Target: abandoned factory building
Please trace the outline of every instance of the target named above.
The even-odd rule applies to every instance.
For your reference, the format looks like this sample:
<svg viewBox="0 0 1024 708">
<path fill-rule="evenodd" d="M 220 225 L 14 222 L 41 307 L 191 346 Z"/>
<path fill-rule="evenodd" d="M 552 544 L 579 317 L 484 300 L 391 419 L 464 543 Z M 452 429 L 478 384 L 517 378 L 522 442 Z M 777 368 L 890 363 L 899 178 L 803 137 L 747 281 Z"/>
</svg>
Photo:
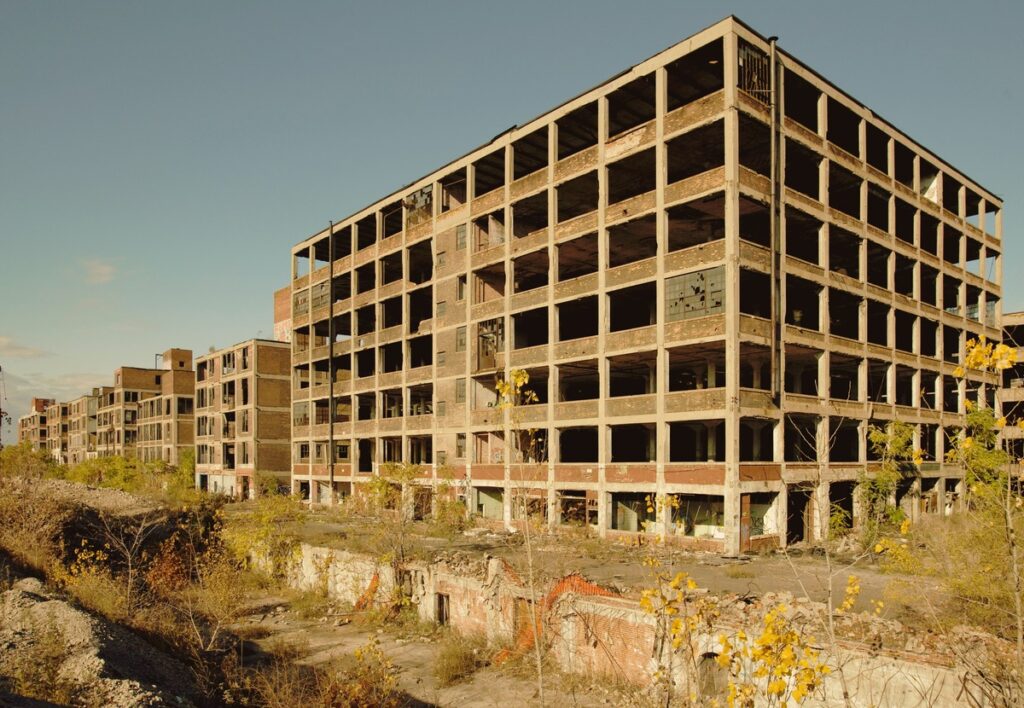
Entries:
<svg viewBox="0 0 1024 708">
<path fill-rule="evenodd" d="M 869 427 L 897 419 L 913 424 L 926 461 L 919 476 L 900 488 L 898 501 L 913 516 L 954 505 L 962 483 L 959 469 L 943 463 L 947 435 L 961 423 L 966 399 L 995 398 L 997 378 L 953 376 L 967 338 L 1001 339 L 1002 203 L 997 197 L 735 18 L 727 18 L 310 237 L 291 250 L 292 486 L 322 504 L 348 493 L 390 461 L 422 464 L 423 496 L 442 491 L 463 497 L 473 513 L 509 526 L 525 506 L 554 524 L 591 524 L 603 537 L 662 532 L 675 542 L 729 552 L 781 545 L 822 535 L 829 510 L 840 509 L 858 523 L 857 480 L 875 459 L 867 438 Z M 515 368 L 525 370 L 538 400 L 511 413 L 496 406 L 496 380 Z M 511 449 L 516 427 L 535 429 L 537 443 L 525 465 Z"/>
</svg>

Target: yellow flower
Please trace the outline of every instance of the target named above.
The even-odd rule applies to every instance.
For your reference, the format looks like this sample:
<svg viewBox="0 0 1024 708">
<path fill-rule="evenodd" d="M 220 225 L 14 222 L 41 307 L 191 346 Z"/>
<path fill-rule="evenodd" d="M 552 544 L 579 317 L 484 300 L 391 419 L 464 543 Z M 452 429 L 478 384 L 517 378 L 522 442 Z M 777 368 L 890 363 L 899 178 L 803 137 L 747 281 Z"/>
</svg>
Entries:
<svg viewBox="0 0 1024 708">
<path fill-rule="evenodd" d="M 1007 422 L 1006 417 L 1004 416 L 999 418 L 996 422 L 996 427 L 1000 429 L 1004 428 L 1006 426 Z"/>
<path fill-rule="evenodd" d="M 879 543 L 874 546 L 874 552 L 877 554 L 881 554 L 884 549 L 883 544 Z"/>
<path fill-rule="evenodd" d="M 953 375 L 958 378 L 963 378 L 965 374 L 965 369 L 961 366 L 957 366 L 954 370 Z"/>
<path fill-rule="evenodd" d="M 900 535 L 906 535 L 909 531 L 911 524 L 910 519 L 904 519 L 900 526 Z"/>
</svg>

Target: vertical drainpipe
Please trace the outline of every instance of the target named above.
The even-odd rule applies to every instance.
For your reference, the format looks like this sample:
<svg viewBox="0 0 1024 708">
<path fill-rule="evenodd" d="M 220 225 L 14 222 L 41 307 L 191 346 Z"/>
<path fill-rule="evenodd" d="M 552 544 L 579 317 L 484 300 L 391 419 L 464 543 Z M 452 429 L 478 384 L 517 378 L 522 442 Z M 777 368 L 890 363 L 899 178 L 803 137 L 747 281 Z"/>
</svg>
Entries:
<svg viewBox="0 0 1024 708">
<path fill-rule="evenodd" d="M 331 503 L 334 504 L 335 482 L 334 440 L 333 435 L 334 402 L 333 387 L 334 372 L 333 357 L 335 338 L 333 312 L 333 270 L 334 238 L 333 221 L 329 221 L 328 252 L 328 334 L 329 339 L 328 348 L 328 380 L 329 390 L 328 401 L 329 405 L 328 412 L 328 465 Z"/>
<path fill-rule="evenodd" d="M 780 165 L 779 152 L 777 62 L 776 35 L 769 38 L 770 50 L 769 72 L 770 116 L 770 230 L 771 252 L 771 319 L 773 339 L 771 349 L 772 399 L 775 405 L 779 406 L 781 402 L 782 380 L 782 350 L 780 256 L 780 212 L 779 205 L 781 188 L 779 179 Z"/>
</svg>

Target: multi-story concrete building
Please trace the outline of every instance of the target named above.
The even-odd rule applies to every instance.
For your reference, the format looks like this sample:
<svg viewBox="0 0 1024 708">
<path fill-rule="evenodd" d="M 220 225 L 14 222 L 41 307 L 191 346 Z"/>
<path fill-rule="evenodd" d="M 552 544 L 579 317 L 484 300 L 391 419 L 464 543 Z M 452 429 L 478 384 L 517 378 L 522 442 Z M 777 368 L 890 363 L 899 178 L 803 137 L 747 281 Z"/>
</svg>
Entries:
<svg viewBox="0 0 1024 708">
<path fill-rule="evenodd" d="M 196 484 L 201 489 L 243 499 L 256 495 L 258 475 L 276 478 L 278 486 L 288 487 L 290 471 L 290 350 L 288 343 L 261 339 L 252 339 L 196 358 Z"/>
<path fill-rule="evenodd" d="M 92 388 L 92 392 L 79 397 L 69 402 L 68 463 L 77 464 L 89 459 L 95 458 L 97 454 L 97 419 L 98 405 L 101 398 L 111 391 L 108 387 Z"/>
<path fill-rule="evenodd" d="M 1012 424 L 1024 420 L 1024 312 L 1003 313 L 1003 342 L 1017 349 L 1017 363 L 1009 369 L 1003 371 L 999 399 L 1002 413 Z M 1002 430 L 1004 445 L 1011 455 L 1013 463 L 1019 465 L 1024 461 L 1024 429 L 1016 425 L 1009 425 Z M 1023 471 L 1018 465 L 1017 472 Z"/>
<path fill-rule="evenodd" d="M 55 461 L 61 464 L 67 464 L 69 448 L 69 404 L 65 402 L 55 402 L 46 408 L 46 423 L 47 427 L 46 448 Z"/>
<path fill-rule="evenodd" d="M 28 441 L 34 450 L 48 450 L 47 439 L 48 432 L 47 409 L 55 403 L 54 399 L 44 398 L 31 398 L 30 412 L 18 418 L 18 443 Z"/>
<path fill-rule="evenodd" d="M 117 455 L 129 458 L 141 457 L 139 448 L 164 450 L 163 439 L 147 439 L 144 446 L 140 446 L 140 404 L 147 399 L 164 396 L 164 377 L 174 382 L 168 388 L 169 396 L 192 396 L 194 392 L 194 375 L 191 350 L 170 349 L 161 355 L 165 368 L 119 367 L 114 373 L 114 383 L 100 399 L 97 412 L 97 452 L 99 457 Z M 170 445 L 169 450 L 173 456 L 169 463 L 177 464 L 177 451 L 192 445 L 191 433 L 184 433 L 188 443 Z M 167 422 L 171 419 L 163 415 L 157 417 L 155 407 L 150 411 L 154 416 L 153 424 Z M 186 383 L 190 377 L 192 381 L 191 386 Z M 172 417 L 178 416 L 175 410 Z M 156 453 L 148 452 L 149 457 Z"/>
<path fill-rule="evenodd" d="M 195 375 L 191 350 L 171 349 L 164 353 L 160 358 L 159 394 L 141 401 L 138 410 L 138 447 L 140 459 L 146 462 L 162 461 L 171 465 L 178 465 L 182 451 L 194 449 L 194 411 Z"/>
<path fill-rule="evenodd" d="M 424 464 L 426 485 L 443 473 L 456 479 L 474 513 L 513 524 L 513 498 L 525 494 L 552 524 L 585 520 L 606 535 L 660 531 L 683 543 L 732 552 L 820 536 L 829 509 L 842 508 L 857 522 L 856 481 L 875 458 L 866 438 L 869 427 L 899 418 L 913 424 L 927 463 L 900 498 L 934 496 L 939 509 L 961 481 L 958 470 L 943 463 L 946 429 L 961 422 L 965 398 L 989 395 L 996 377 L 952 375 L 966 337 L 1000 338 L 1002 203 L 999 198 L 740 21 L 730 17 L 488 143 L 303 241 L 292 249 L 293 487 L 319 502 L 347 492 L 389 460 Z M 495 380 L 513 369 L 525 369 L 539 401 L 511 415 L 496 408 Z M 518 426 L 537 429 L 534 465 L 510 465 L 510 443 Z M 670 503 L 647 504 L 657 494 Z"/>
</svg>

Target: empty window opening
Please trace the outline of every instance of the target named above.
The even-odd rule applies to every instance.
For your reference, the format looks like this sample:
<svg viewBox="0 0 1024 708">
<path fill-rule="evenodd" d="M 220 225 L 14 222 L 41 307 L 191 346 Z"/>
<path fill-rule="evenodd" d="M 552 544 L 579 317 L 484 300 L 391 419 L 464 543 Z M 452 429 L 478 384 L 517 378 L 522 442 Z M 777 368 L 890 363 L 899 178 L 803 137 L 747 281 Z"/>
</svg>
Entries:
<svg viewBox="0 0 1024 708">
<path fill-rule="evenodd" d="M 784 461 L 789 462 L 818 462 L 817 430 L 818 418 L 812 416 L 795 414 L 787 414 L 784 420 Z"/>
<path fill-rule="evenodd" d="M 549 131 L 548 127 L 544 126 L 516 141 L 512 144 L 513 158 L 513 179 L 517 180 L 548 166 L 548 139 Z"/>
<path fill-rule="evenodd" d="M 857 482 L 851 481 L 834 481 L 829 484 L 830 523 L 847 528 L 852 528 L 854 516 L 854 496 Z"/>
<path fill-rule="evenodd" d="M 670 348 L 668 352 L 668 388 L 670 392 L 718 388 L 726 386 L 725 356 L 724 343 L 709 343 L 709 344 Z"/>
<path fill-rule="evenodd" d="M 559 511 L 559 520 L 561 524 L 573 526 L 592 526 L 598 524 L 598 505 L 597 492 L 584 490 L 559 490 L 557 494 L 557 500 Z"/>
<path fill-rule="evenodd" d="M 859 280 L 860 276 L 860 250 L 861 238 L 855 234 L 830 224 L 829 229 L 829 267 L 831 271 Z"/>
<path fill-rule="evenodd" d="M 920 428 L 920 445 L 924 459 L 934 461 L 936 457 L 938 434 L 938 425 L 924 424 Z"/>
<path fill-rule="evenodd" d="M 859 453 L 861 436 L 859 422 L 841 417 L 830 417 L 828 421 L 829 425 L 830 448 L 829 453 L 830 462 L 848 463 L 853 462 L 859 462 Z"/>
<path fill-rule="evenodd" d="M 504 263 L 497 263 L 474 271 L 474 303 L 478 304 L 505 298 L 505 270 Z"/>
<path fill-rule="evenodd" d="M 739 116 L 739 159 L 740 165 L 762 175 L 769 175 L 771 164 L 771 136 L 768 125 L 741 112 Z"/>
<path fill-rule="evenodd" d="M 788 69 L 784 69 L 784 115 L 793 120 L 814 133 L 818 133 L 818 109 L 821 92 L 810 83 Z"/>
<path fill-rule="evenodd" d="M 490 369 L 496 366 L 497 353 L 504 350 L 504 318 L 495 318 L 477 323 L 477 343 L 476 347 L 477 357 L 477 369 Z"/>
<path fill-rule="evenodd" d="M 815 200 L 820 200 L 820 170 L 823 157 L 797 142 L 787 139 L 785 145 L 786 152 L 785 163 L 785 186 L 803 194 Z"/>
<path fill-rule="evenodd" d="M 524 393 L 528 393 L 532 392 L 537 399 L 534 401 L 526 401 L 523 405 L 532 405 L 536 404 L 540 405 L 548 403 L 549 399 L 548 393 L 550 378 L 547 366 L 543 367 L 531 368 L 525 369 L 528 376 L 528 382 L 522 389 Z"/>
<path fill-rule="evenodd" d="M 771 373 L 770 348 L 741 341 L 740 346 L 740 387 L 750 389 L 769 390 L 772 384 Z"/>
<path fill-rule="evenodd" d="M 294 278 L 300 278 L 310 273 L 310 263 L 307 249 L 302 252 L 293 254 L 293 262 Z"/>
<path fill-rule="evenodd" d="M 981 252 L 982 244 L 974 239 L 970 238 L 965 238 L 965 270 L 976 275 L 982 276 L 981 267 Z"/>
<path fill-rule="evenodd" d="M 376 354 L 375 349 L 369 348 L 356 353 L 356 373 L 358 377 L 363 378 L 375 375 L 375 364 Z"/>
<path fill-rule="evenodd" d="M 475 377 L 470 380 L 472 384 L 472 406 L 474 410 L 485 410 L 495 407 L 498 403 L 498 395 L 497 391 L 496 380 L 493 375 Z M 456 379 L 456 402 L 460 397 L 460 389 L 464 389 L 466 383 L 466 379 Z"/>
<path fill-rule="evenodd" d="M 559 401 L 564 402 L 587 400 L 594 400 L 600 397 L 600 380 L 597 360 L 590 360 L 557 365 L 559 393 Z"/>
<path fill-rule="evenodd" d="M 406 210 L 406 223 L 409 228 L 430 220 L 433 215 L 433 185 L 428 185 L 406 196 L 402 203 Z"/>
<path fill-rule="evenodd" d="M 521 200 L 513 204 L 511 208 L 512 216 L 513 235 L 518 238 L 524 237 L 547 228 L 549 224 L 548 212 L 548 191 L 544 191 Z"/>
<path fill-rule="evenodd" d="M 521 256 L 513 260 L 513 291 L 517 293 L 530 290 L 548 285 L 549 279 L 549 264 L 548 249 L 544 248 Z"/>
<path fill-rule="evenodd" d="M 558 430 L 559 446 L 559 461 L 565 463 L 596 463 L 598 459 L 598 429 L 595 425 L 586 427 L 578 427 L 566 428 Z"/>
<path fill-rule="evenodd" d="M 648 502 L 651 495 L 640 492 L 623 493 L 610 493 L 610 514 L 609 525 L 611 529 L 620 531 L 637 533 L 654 532 L 656 521 L 656 511 Z"/>
<path fill-rule="evenodd" d="M 770 217 L 767 204 L 742 195 L 739 198 L 739 220 L 740 238 L 767 248 L 770 244 Z"/>
<path fill-rule="evenodd" d="M 402 252 L 399 251 L 388 255 L 380 259 L 380 277 L 382 286 L 402 279 L 403 275 Z"/>
<path fill-rule="evenodd" d="M 671 506 L 672 524 L 678 534 L 689 537 L 720 540 L 726 538 L 724 498 L 720 496 L 689 494 L 672 495 L 676 501 Z M 717 671 L 718 664 L 714 664 L 714 668 L 704 669 L 711 666 L 703 656 L 701 662 L 702 685 L 710 687 L 725 679 L 720 676 L 714 677 L 706 676 L 712 671 Z"/>
<path fill-rule="evenodd" d="M 325 307 L 330 303 L 330 281 L 323 281 L 313 285 L 311 289 L 311 308 L 314 310 Z"/>
<path fill-rule="evenodd" d="M 331 282 L 332 298 L 334 303 L 341 302 L 351 297 L 352 293 L 352 278 L 350 272 L 333 277 Z"/>
<path fill-rule="evenodd" d="M 480 197 L 505 185 L 505 149 L 501 148 L 482 158 L 473 163 L 474 187 L 474 197 Z"/>
<path fill-rule="evenodd" d="M 655 460 L 655 433 L 653 424 L 610 425 L 611 443 L 611 463 L 648 462 Z"/>
<path fill-rule="evenodd" d="M 772 296 L 771 289 L 771 279 L 769 275 L 761 272 L 745 268 L 740 268 L 740 313 L 768 319 L 771 317 Z"/>
<path fill-rule="evenodd" d="M 657 215 L 651 214 L 643 217 L 608 228 L 608 251 L 609 267 L 615 267 L 638 261 L 656 257 L 657 253 Z"/>
<path fill-rule="evenodd" d="M 885 174 L 889 174 L 889 164 L 888 155 L 889 137 L 880 129 L 871 123 L 867 123 L 866 128 L 866 146 L 867 150 L 866 159 L 869 165 Z"/>
<path fill-rule="evenodd" d="M 830 161 L 828 166 L 829 172 L 829 185 L 828 194 L 830 207 L 838 210 L 856 219 L 860 220 L 861 188 L 862 180 L 851 172 Z"/>
<path fill-rule="evenodd" d="M 505 239 L 505 226 L 504 213 L 501 209 L 473 220 L 472 224 L 473 234 L 473 250 L 477 252 L 504 243 Z"/>
<path fill-rule="evenodd" d="M 548 322 L 548 312 L 546 307 L 542 307 L 512 315 L 513 349 L 519 349 L 545 345 L 549 343 Z"/>
<path fill-rule="evenodd" d="M 895 343 L 896 349 L 909 353 L 914 353 L 915 348 L 914 345 L 915 325 L 918 318 L 911 314 L 896 308 L 894 317 Z"/>
<path fill-rule="evenodd" d="M 922 211 L 920 214 L 920 245 L 921 249 L 933 255 L 938 255 L 938 233 L 939 221 L 933 217 Z"/>
<path fill-rule="evenodd" d="M 350 354 L 344 354 L 333 358 L 333 363 L 334 383 L 338 383 L 351 380 L 352 374 L 352 362 Z"/>
<path fill-rule="evenodd" d="M 786 287 L 786 324 L 814 330 L 820 330 L 820 296 L 822 287 L 812 282 L 795 276 L 787 276 L 785 281 Z"/>
<path fill-rule="evenodd" d="M 882 403 L 889 403 L 888 388 L 890 364 L 884 361 L 869 359 L 866 366 L 867 384 L 867 397 L 869 402 Z"/>
<path fill-rule="evenodd" d="M 598 272 L 599 261 L 598 238 L 596 233 L 590 233 L 575 239 L 557 244 L 558 274 L 558 281 L 564 281 Z"/>
<path fill-rule="evenodd" d="M 356 316 L 357 334 L 360 335 L 372 333 L 376 330 L 376 317 L 375 306 L 371 304 L 362 307 L 356 310 Z"/>
<path fill-rule="evenodd" d="M 370 214 L 359 220 L 356 224 L 356 229 L 357 249 L 362 250 L 374 245 L 377 240 L 377 218 L 376 214 Z"/>
<path fill-rule="evenodd" d="M 922 356 L 933 357 L 937 356 L 937 347 L 938 325 L 937 323 L 926 318 L 919 319 L 920 336 L 919 334 L 920 350 L 919 352 Z"/>
<path fill-rule="evenodd" d="M 785 362 L 784 390 L 789 393 L 811 396 L 817 396 L 819 392 L 818 380 L 819 364 L 822 352 L 814 349 L 793 345 L 787 345 L 784 352 Z"/>
<path fill-rule="evenodd" d="M 684 204 L 672 207 L 667 210 L 668 218 L 668 251 L 674 251 L 722 239 L 725 235 L 724 206 L 724 195 L 719 193 Z"/>
<path fill-rule="evenodd" d="M 860 359 L 844 355 L 833 353 L 830 358 L 830 398 L 846 400 L 859 400 L 859 385 Z"/>
<path fill-rule="evenodd" d="M 401 342 L 396 342 L 380 347 L 380 351 L 381 369 L 382 373 L 389 373 L 403 370 L 403 346 Z"/>
<path fill-rule="evenodd" d="M 919 183 L 918 190 L 921 196 L 936 204 L 939 204 L 939 198 L 938 194 L 940 181 L 940 174 L 937 168 L 931 163 L 923 158 L 919 158 Z"/>
<path fill-rule="evenodd" d="M 853 340 L 860 340 L 860 316 L 861 298 L 839 289 L 829 288 L 829 334 Z"/>
<path fill-rule="evenodd" d="M 657 321 L 656 283 L 645 283 L 634 286 L 613 291 L 608 294 L 608 299 L 610 314 L 610 324 L 609 331 L 614 332 L 654 325 Z"/>
<path fill-rule="evenodd" d="M 422 325 L 432 320 L 433 314 L 433 288 L 429 286 L 413 291 L 407 295 L 408 299 L 409 325 L 408 334 L 419 334 Z"/>
<path fill-rule="evenodd" d="M 656 164 L 655 149 L 652 148 L 617 161 L 608 165 L 608 203 L 612 204 L 653 191 L 656 186 Z"/>
<path fill-rule="evenodd" d="M 914 405 L 914 386 L 916 375 L 916 370 L 907 366 L 897 365 L 895 375 L 895 404 L 903 406 L 910 406 Z"/>
<path fill-rule="evenodd" d="M 754 98 L 767 105 L 770 101 L 771 93 L 770 61 L 767 54 L 745 40 L 740 38 L 738 48 L 738 69 L 737 84 L 739 88 Z"/>
<path fill-rule="evenodd" d="M 651 73 L 636 79 L 611 92 L 608 96 L 608 138 L 614 137 L 654 119 L 655 115 L 655 75 Z"/>
<path fill-rule="evenodd" d="M 313 269 L 314 271 L 327 266 L 330 258 L 329 239 L 325 238 L 319 241 L 312 246 L 313 262 Z"/>
<path fill-rule="evenodd" d="M 656 373 L 657 357 L 656 352 L 641 352 L 608 358 L 609 376 L 609 397 L 615 397 L 645 395 L 656 393 Z"/>
<path fill-rule="evenodd" d="M 667 142 L 667 160 L 668 182 L 673 183 L 724 165 L 724 121 L 720 120 L 711 124 L 697 128 Z"/>
<path fill-rule="evenodd" d="M 376 270 L 375 263 L 368 263 L 357 268 L 355 272 L 356 282 L 356 289 L 359 294 L 371 291 L 376 288 Z"/>
<path fill-rule="evenodd" d="M 723 39 L 717 39 L 666 65 L 667 110 L 673 110 L 722 89 L 724 85 L 723 72 Z"/>
<path fill-rule="evenodd" d="M 860 153 L 859 144 L 859 131 L 860 119 L 854 112 L 831 97 L 827 97 L 827 137 L 828 141 L 855 157 L 859 157 Z"/>
<path fill-rule="evenodd" d="M 942 376 L 943 394 L 943 412 L 957 413 L 959 409 L 960 392 L 957 380 L 951 376 Z"/>
<path fill-rule="evenodd" d="M 598 335 L 598 299 L 596 295 L 556 304 L 556 314 L 558 322 L 558 341 L 565 341 Z"/>
<path fill-rule="evenodd" d="M 400 233 L 403 227 L 403 211 L 402 202 L 398 201 L 383 208 L 381 212 L 381 219 L 383 230 L 383 234 L 382 238 L 385 239 Z"/>
<path fill-rule="evenodd" d="M 947 175 L 943 175 L 942 204 L 943 208 L 955 215 L 960 215 L 959 200 L 960 193 L 962 186 L 957 180 Z"/>
<path fill-rule="evenodd" d="M 979 321 L 981 316 L 980 305 L 981 289 L 973 285 L 967 285 L 966 292 L 964 314 L 968 319 Z"/>
<path fill-rule="evenodd" d="M 381 418 L 387 419 L 404 417 L 402 391 L 399 389 L 390 389 L 381 391 Z"/>
<path fill-rule="evenodd" d="M 408 248 L 407 251 L 409 274 L 409 282 L 415 285 L 421 284 L 430 280 L 433 276 L 433 265 L 432 242 L 428 240 L 416 244 Z"/>
<path fill-rule="evenodd" d="M 981 197 L 975 192 L 969 188 L 965 187 L 964 192 L 965 210 L 964 217 L 968 223 L 976 228 L 984 230 L 985 226 L 985 214 L 980 213 L 981 205 Z"/>
<path fill-rule="evenodd" d="M 868 181 L 867 194 L 867 219 L 869 224 L 883 231 L 889 232 L 889 207 L 890 195 L 888 191 Z"/>
<path fill-rule="evenodd" d="M 557 217 L 560 223 L 594 211 L 598 208 L 599 198 L 598 176 L 596 170 L 562 183 L 556 187 Z"/>
<path fill-rule="evenodd" d="M 914 273 L 917 262 L 913 259 L 907 257 L 897 253 L 895 257 L 894 286 L 895 292 L 912 298 L 914 294 Z"/>
<path fill-rule="evenodd" d="M 557 157 L 561 160 L 597 144 L 598 140 L 598 113 L 596 101 L 575 109 L 556 121 L 557 133 Z"/>
<path fill-rule="evenodd" d="M 428 366 L 432 364 L 432 335 L 427 335 L 413 338 L 408 341 L 409 359 L 411 369 L 424 366 Z"/>
<path fill-rule="evenodd" d="M 440 197 L 439 212 L 444 213 L 456 209 L 467 202 L 467 188 L 466 169 L 462 168 L 444 177 L 439 181 L 440 189 Z"/>
<path fill-rule="evenodd" d="M 352 253 L 353 247 L 352 238 L 353 230 L 351 225 L 335 230 L 333 238 L 333 249 L 332 260 L 336 261 L 348 256 Z"/>
<path fill-rule="evenodd" d="M 820 264 L 820 238 L 822 222 L 797 209 L 787 206 L 785 211 L 786 223 L 786 254 L 791 256 L 816 265 Z"/>
<path fill-rule="evenodd" d="M 961 281 L 948 275 L 942 275 L 943 290 L 942 294 L 943 302 L 943 307 L 946 312 L 953 314 L 960 314 L 960 297 Z"/>
<path fill-rule="evenodd" d="M 382 329 L 398 326 L 402 324 L 402 296 L 399 295 L 382 301 L 380 306 L 381 310 Z"/>
<path fill-rule="evenodd" d="M 914 189 L 914 153 L 907 147 L 898 141 L 894 141 L 894 175 L 897 181 L 910 189 Z"/>
<path fill-rule="evenodd" d="M 725 266 L 717 267 L 672 277 L 665 279 L 665 321 L 676 321 L 724 313 Z"/>
<path fill-rule="evenodd" d="M 895 198 L 895 234 L 897 238 L 906 243 L 910 244 L 914 244 L 914 231 L 915 219 L 917 211 L 912 205 L 898 198 Z"/>
<path fill-rule="evenodd" d="M 888 327 L 889 315 L 891 308 L 885 304 L 868 298 L 867 305 L 867 338 L 868 342 L 882 346 L 888 346 Z"/>
<path fill-rule="evenodd" d="M 772 461 L 774 457 L 773 448 L 774 429 L 777 421 L 766 418 L 740 418 L 740 462 L 747 462 Z"/>
<path fill-rule="evenodd" d="M 358 461 L 357 471 L 361 473 L 371 473 L 373 470 L 373 465 L 375 457 L 375 441 L 372 439 L 361 439 L 357 441 Z"/>
<path fill-rule="evenodd" d="M 669 423 L 669 462 L 725 462 L 725 420 L 701 420 Z"/>
<path fill-rule="evenodd" d="M 961 331 L 956 328 L 943 325 L 943 359 L 948 362 L 953 363 L 959 362 L 960 357 L 960 347 Z"/>
<path fill-rule="evenodd" d="M 891 250 L 874 242 L 869 240 L 867 243 L 867 278 L 868 282 L 881 288 L 889 289 L 889 262 L 891 254 Z"/>
</svg>

